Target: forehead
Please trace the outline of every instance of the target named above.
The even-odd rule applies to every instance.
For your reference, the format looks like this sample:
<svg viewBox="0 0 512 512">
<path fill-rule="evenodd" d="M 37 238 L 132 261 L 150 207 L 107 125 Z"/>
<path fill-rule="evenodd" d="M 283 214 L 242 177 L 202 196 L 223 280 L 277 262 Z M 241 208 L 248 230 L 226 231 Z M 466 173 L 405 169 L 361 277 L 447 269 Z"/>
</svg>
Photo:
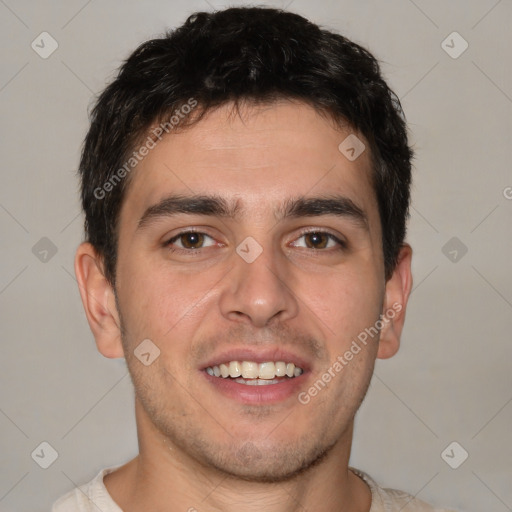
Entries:
<svg viewBox="0 0 512 512">
<path fill-rule="evenodd" d="M 239 213 L 255 219 L 275 214 L 276 209 L 291 197 L 336 194 L 345 195 L 366 212 L 371 224 L 378 212 L 371 180 L 371 160 L 368 147 L 353 161 L 353 153 L 345 151 L 354 145 L 343 142 L 350 136 L 349 143 L 356 137 L 364 145 L 362 136 L 354 134 L 349 126 L 341 128 L 307 104 L 288 101 L 281 101 L 266 106 L 246 105 L 237 112 L 228 104 L 208 113 L 203 119 L 184 130 L 164 136 L 132 172 L 121 210 L 121 223 L 133 225 L 146 209 L 172 194 L 191 195 L 212 194 L 237 203 Z"/>
</svg>

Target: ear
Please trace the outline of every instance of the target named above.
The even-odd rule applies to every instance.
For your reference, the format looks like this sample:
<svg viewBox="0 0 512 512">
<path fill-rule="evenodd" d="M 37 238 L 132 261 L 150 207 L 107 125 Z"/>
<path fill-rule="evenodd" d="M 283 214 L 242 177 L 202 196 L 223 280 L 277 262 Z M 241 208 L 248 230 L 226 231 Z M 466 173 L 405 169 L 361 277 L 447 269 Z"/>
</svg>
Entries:
<svg viewBox="0 0 512 512">
<path fill-rule="evenodd" d="M 104 276 L 102 259 L 90 243 L 82 243 L 77 249 L 75 257 L 75 272 L 82 301 L 89 325 L 94 335 L 99 352 L 107 358 L 117 358 L 124 357 L 121 336 L 120 323 L 116 305 L 114 292 L 112 287 Z"/>
<path fill-rule="evenodd" d="M 390 358 L 398 351 L 400 344 L 400 339 L 405 319 L 406 308 L 408 300 L 412 287 L 412 276 L 411 271 L 412 249 L 409 244 L 403 244 L 399 252 L 397 264 L 393 273 L 386 283 L 382 317 L 383 326 L 380 333 L 379 345 L 377 355 L 378 358 L 383 359 Z"/>
</svg>

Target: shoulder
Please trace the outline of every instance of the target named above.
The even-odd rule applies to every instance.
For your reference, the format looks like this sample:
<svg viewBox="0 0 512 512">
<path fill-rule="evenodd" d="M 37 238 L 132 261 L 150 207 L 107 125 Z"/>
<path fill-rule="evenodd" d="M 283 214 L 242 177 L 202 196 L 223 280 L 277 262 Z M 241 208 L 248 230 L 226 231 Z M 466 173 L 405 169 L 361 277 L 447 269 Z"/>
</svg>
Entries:
<svg viewBox="0 0 512 512">
<path fill-rule="evenodd" d="M 365 481 L 370 488 L 372 496 L 372 504 L 369 512 L 454 512 L 456 511 L 444 508 L 435 507 L 403 491 L 381 487 L 366 473 L 360 470 L 351 467 L 350 470 Z"/>
<path fill-rule="evenodd" d="M 99 508 L 103 512 L 123 512 L 115 503 L 110 496 L 103 482 L 103 477 L 121 466 L 114 466 L 103 469 L 97 474 L 93 480 L 72 490 L 58 499 L 52 506 L 51 512 L 97 512 Z"/>
</svg>

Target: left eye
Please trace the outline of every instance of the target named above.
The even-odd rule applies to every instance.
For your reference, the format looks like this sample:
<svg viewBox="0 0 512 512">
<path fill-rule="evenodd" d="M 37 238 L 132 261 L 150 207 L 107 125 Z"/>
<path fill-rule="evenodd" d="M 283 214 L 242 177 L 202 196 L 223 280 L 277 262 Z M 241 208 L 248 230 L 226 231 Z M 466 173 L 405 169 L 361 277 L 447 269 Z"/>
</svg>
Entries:
<svg viewBox="0 0 512 512">
<path fill-rule="evenodd" d="M 324 232 L 315 232 L 303 233 L 297 240 L 305 239 L 303 243 L 299 243 L 298 241 L 293 242 L 293 247 L 303 247 L 311 249 L 324 249 L 333 247 L 337 245 L 343 247 L 344 247 L 344 243 L 332 234 Z"/>
<path fill-rule="evenodd" d="M 214 241 L 212 237 L 203 233 L 197 232 L 185 232 L 179 234 L 168 241 L 167 244 L 171 246 L 174 245 L 181 249 L 199 249 L 210 246 L 214 245 Z M 208 240 L 206 239 L 210 240 L 210 243 L 204 243 Z"/>
</svg>

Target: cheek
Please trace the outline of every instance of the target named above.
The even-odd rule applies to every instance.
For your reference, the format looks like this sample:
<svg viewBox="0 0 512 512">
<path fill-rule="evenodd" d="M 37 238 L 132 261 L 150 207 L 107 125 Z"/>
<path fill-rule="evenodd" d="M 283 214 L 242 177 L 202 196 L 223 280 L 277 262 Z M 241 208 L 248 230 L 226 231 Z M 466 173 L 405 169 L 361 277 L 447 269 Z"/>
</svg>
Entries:
<svg viewBox="0 0 512 512">
<path fill-rule="evenodd" d="M 183 328 L 199 311 L 203 302 L 208 300 L 208 293 L 222 277 L 222 273 L 210 269 L 206 272 L 186 273 L 178 271 L 168 262 L 162 261 L 149 264 L 135 261 L 134 263 L 123 267 L 123 274 L 119 273 L 120 291 L 120 305 L 129 331 L 133 336 L 140 337 L 168 338 L 175 331 Z"/>
<path fill-rule="evenodd" d="M 381 310 L 383 294 L 383 288 L 379 283 L 374 270 L 368 267 L 352 268 L 347 268 L 331 272 L 322 277 L 308 278 L 303 281 L 302 292 L 309 307 L 325 326 L 327 338 L 332 339 L 335 343 L 344 345 L 366 328 L 374 324 L 379 317 Z"/>
</svg>

